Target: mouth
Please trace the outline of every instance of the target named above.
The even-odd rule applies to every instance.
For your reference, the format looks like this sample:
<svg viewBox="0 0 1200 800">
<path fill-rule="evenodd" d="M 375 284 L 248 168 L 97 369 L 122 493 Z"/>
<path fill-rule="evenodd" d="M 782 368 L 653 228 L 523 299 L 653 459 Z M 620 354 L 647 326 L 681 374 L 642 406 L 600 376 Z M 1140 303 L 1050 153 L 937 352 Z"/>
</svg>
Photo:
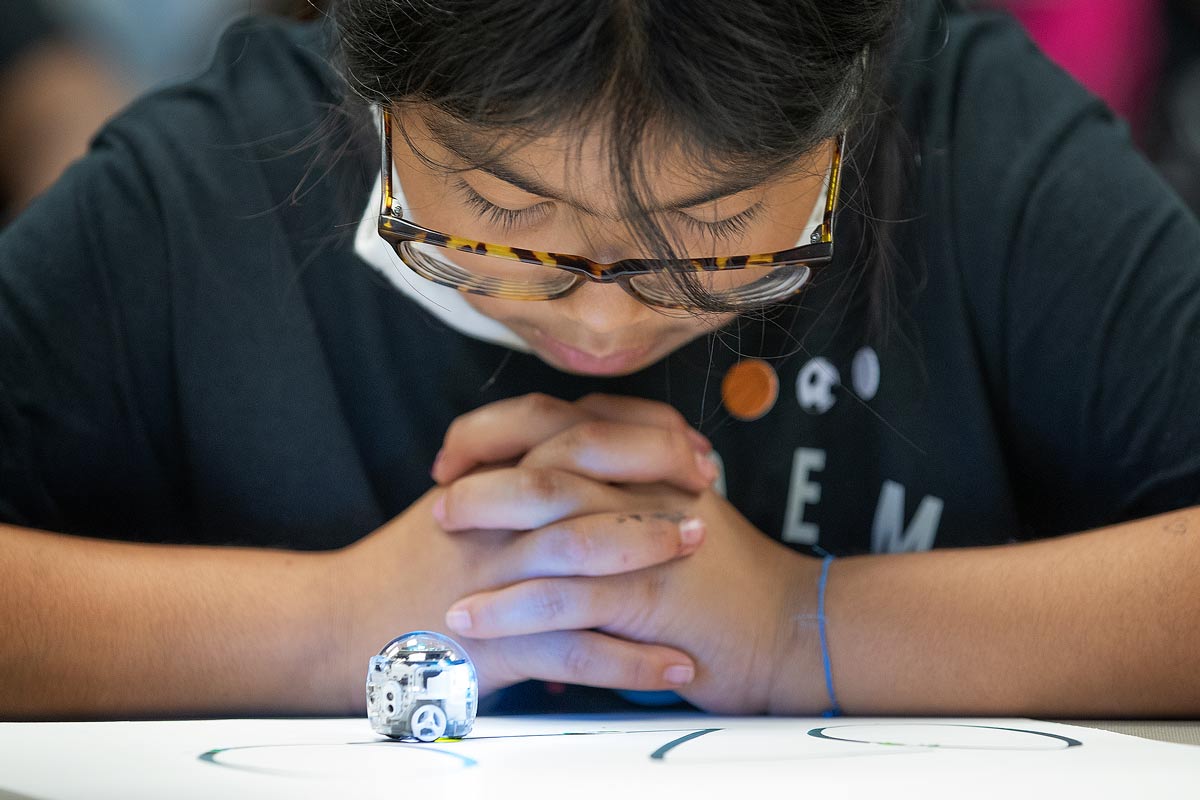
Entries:
<svg viewBox="0 0 1200 800">
<path fill-rule="evenodd" d="M 602 376 L 613 376 L 626 374 L 635 370 L 652 349 L 652 345 L 597 353 L 572 346 L 537 331 L 536 336 L 536 343 L 554 365 L 575 373 Z"/>
</svg>

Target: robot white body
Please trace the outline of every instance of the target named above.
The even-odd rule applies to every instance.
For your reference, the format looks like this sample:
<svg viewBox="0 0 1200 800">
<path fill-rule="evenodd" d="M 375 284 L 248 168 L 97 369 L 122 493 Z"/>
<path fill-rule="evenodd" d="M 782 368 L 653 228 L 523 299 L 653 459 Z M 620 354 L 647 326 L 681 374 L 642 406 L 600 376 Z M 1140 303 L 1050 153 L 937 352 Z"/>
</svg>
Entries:
<svg viewBox="0 0 1200 800">
<path fill-rule="evenodd" d="M 476 714 L 478 687 L 475 670 L 469 658 L 459 645 L 443 635 L 424 631 L 406 634 L 389 642 L 378 655 L 371 658 L 366 683 L 368 717 L 375 732 L 394 738 L 415 738 L 429 743 L 441 737 L 462 738 L 472 729 Z"/>
</svg>

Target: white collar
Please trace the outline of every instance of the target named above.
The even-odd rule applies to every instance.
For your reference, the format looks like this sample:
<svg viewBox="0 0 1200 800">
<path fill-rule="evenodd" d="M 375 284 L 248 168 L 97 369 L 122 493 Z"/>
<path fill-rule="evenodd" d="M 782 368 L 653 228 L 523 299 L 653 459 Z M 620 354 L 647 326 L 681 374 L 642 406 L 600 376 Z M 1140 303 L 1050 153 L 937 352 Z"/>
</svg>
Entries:
<svg viewBox="0 0 1200 800">
<path fill-rule="evenodd" d="M 413 271 L 403 263 L 390 245 L 379 236 L 377 226 L 382 190 L 382 179 L 378 177 L 355 235 L 355 253 L 382 274 L 399 290 L 453 329 L 473 338 L 523 352 L 530 352 L 531 348 L 513 331 L 499 322 L 482 314 L 469 304 L 460 292 L 429 280 Z M 407 207 L 398 182 L 393 176 L 394 199 L 402 208 Z"/>
<path fill-rule="evenodd" d="M 387 278 L 395 287 L 450 327 L 470 337 L 523 352 L 531 352 L 531 347 L 508 327 L 478 311 L 468 303 L 460 292 L 429 280 L 411 270 L 399 258 L 391 246 L 378 235 L 377 225 L 382 199 L 382 180 L 378 177 L 356 231 L 354 248 L 357 255 Z M 828 191 L 828 174 L 824 187 L 813 208 L 804 230 L 810 232 L 822 223 Z M 393 169 L 393 200 L 402 208 L 408 207 L 399 181 Z M 796 246 L 807 243 L 807 233 Z"/>
</svg>

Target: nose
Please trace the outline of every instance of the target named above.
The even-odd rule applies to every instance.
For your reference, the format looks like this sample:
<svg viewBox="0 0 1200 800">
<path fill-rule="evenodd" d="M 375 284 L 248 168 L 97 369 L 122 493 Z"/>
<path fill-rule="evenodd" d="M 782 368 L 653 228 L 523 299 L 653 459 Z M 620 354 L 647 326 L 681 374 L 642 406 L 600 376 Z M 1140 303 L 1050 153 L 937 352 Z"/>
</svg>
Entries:
<svg viewBox="0 0 1200 800">
<path fill-rule="evenodd" d="M 636 328 L 651 310 L 631 296 L 619 286 L 612 284 L 601 284 L 589 281 L 564 298 L 554 302 L 561 303 L 561 311 L 582 329 L 582 334 L 611 342 L 615 340 L 620 343 L 623 331 Z"/>
</svg>

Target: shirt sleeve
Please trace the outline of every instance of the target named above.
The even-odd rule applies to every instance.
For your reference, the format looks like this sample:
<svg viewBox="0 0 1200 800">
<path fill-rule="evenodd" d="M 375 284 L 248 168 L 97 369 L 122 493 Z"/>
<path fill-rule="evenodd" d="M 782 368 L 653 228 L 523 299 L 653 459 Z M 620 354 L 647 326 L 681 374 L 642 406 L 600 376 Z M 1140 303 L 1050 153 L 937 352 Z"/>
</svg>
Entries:
<svg viewBox="0 0 1200 800">
<path fill-rule="evenodd" d="M 335 110 L 341 87 L 327 60 L 327 28 L 248 18 L 228 28 L 209 69 L 196 79 L 151 93 L 117 115 L 97 136 L 90 152 L 0 235 L 0 522 L 113 538 L 155 541 L 320 546 L 328 532 L 285 495 L 318 486 L 326 473 L 311 466 L 315 438 L 307 431 L 337 404 L 324 372 L 324 356 L 301 282 L 305 269 L 345 239 L 340 208 L 333 198 L 344 185 L 359 212 L 366 188 L 350 178 L 358 159 L 337 167 L 323 123 Z M 267 512 L 265 483 L 283 498 Z M 295 477 L 284 491 L 270 469 Z M 329 448 L 346 447 L 331 433 Z"/>
<path fill-rule="evenodd" d="M 166 248 L 163 235 L 164 198 L 158 197 L 144 165 L 117 123 L 101 134 L 89 155 L 67 171 L 63 178 L 0 235 L 0 521 L 58 531 L 135 538 L 155 538 L 154 526 L 164 524 L 172 504 L 171 411 L 169 301 Z"/>
<path fill-rule="evenodd" d="M 952 128 L 948 133 L 960 264 L 990 376 L 997 419 L 1010 446 L 1010 472 L 1033 533 L 1054 533 L 1109 524 L 1200 503 L 1200 224 L 1132 144 L 1126 125 L 1042 56 L 1015 25 L 998 21 L 964 50 Z"/>
</svg>

